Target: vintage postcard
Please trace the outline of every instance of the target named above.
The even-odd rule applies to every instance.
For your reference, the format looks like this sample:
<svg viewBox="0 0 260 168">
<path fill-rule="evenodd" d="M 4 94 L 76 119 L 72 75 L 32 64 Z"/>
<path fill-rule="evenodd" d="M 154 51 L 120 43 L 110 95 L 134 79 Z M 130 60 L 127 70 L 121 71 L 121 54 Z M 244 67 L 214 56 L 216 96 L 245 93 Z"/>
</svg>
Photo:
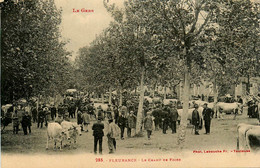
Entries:
<svg viewBox="0 0 260 168">
<path fill-rule="evenodd" d="M 260 141 L 260 0 L 254 0 L 73 0 L 0 0 L 1 70 L 1 168 L 43 168 L 51 167 L 60 168 L 135 167 L 259 167 Z"/>
</svg>

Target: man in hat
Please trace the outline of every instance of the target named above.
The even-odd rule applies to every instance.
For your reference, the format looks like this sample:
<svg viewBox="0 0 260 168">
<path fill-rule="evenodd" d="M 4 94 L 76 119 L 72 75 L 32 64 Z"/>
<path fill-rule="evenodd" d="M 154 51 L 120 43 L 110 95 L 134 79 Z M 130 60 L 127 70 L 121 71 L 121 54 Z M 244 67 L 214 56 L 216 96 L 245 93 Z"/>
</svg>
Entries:
<svg viewBox="0 0 260 168">
<path fill-rule="evenodd" d="M 47 108 L 49 107 L 44 107 L 43 111 L 45 116 L 45 126 L 47 127 L 48 126 L 48 122 L 52 121 L 51 120 L 51 113 L 49 109 Z"/>
<path fill-rule="evenodd" d="M 161 114 L 162 110 L 160 109 L 160 105 L 157 105 L 152 112 L 153 118 L 154 116 L 155 130 L 159 130 L 159 126 L 160 126 L 162 121 Z"/>
<path fill-rule="evenodd" d="M 83 122 L 84 128 L 82 129 L 86 131 L 84 132 L 88 132 L 88 126 L 90 123 L 90 116 L 87 111 L 83 111 L 82 118 L 83 118 Z"/>
<path fill-rule="evenodd" d="M 51 113 L 51 117 L 53 121 L 56 117 L 57 110 L 55 106 L 52 104 L 50 109 Z"/>
<path fill-rule="evenodd" d="M 108 104 L 108 107 L 106 113 L 106 117 L 108 118 L 112 118 L 112 109 L 110 104 Z"/>
<path fill-rule="evenodd" d="M 192 125 L 194 125 L 195 129 L 195 135 L 199 135 L 198 129 L 200 121 L 200 115 L 199 117 L 198 107 L 200 107 L 196 104 L 195 103 L 194 108 L 195 108 L 192 113 Z"/>
<path fill-rule="evenodd" d="M 37 111 L 36 107 L 32 107 L 32 118 L 34 123 L 37 122 Z"/>
<path fill-rule="evenodd" d="M 170 112 L 170 125 L 172 130 L 172 134 L 176 133 L 176 124 L 178 117 L 178 112 L 176 107 L 175 104 L 171 104 L 172 109 L 171 107 Z"/>
<path fill-rule="evenodd" d="M 85 131 L 83 129 L 83 115 L 81 111 L 78 111 L 77 114 L 77 124 L 81 126 L 81 131 Z"/>
<path fill-rule="evenodd" d="M 144 119 L 144 128 L 147 132 L 147 137 L 149 141 L 150 139 L 150 138 L 152 131 L 153 122 L 151 114 L 152 114 L 151 109 L 149 109 L 151 110 L 147 112 L 147 115 Z"/>
<path fill-rule="evenodd" d="M 114 111 L 114 114 L 115 124 L 118 124 L 119 114 L 119 110 L 117 105 L 114 105 L 113 107 Z"/>
<path fill-rule="evenodd" d="M 127 118 L 125 113 L 121 111 L 119 114 L 118 121 L 118 126 L 120 127 L 121 133 L 121 138 L 123 141 L 124 137 L 124 131 L 126 127 L 127 123 Z"/>
<path fill-rule="evenodd" d="M 37 128 L 39 128 L 41 124 L 41 129 L 42 128 L 45 116 L 43 109 L 44 108 L 39 108 L 38 115 L 38 119 Z"/>
<path fill-rule="evenodd" d="M 13 134 L 18 134 L 19 126 L 19 122 L 20 124 L 18 117 L 18 113 L 16 109 L 15 111 L 12 115 L 13 129 Z"/>
<path fill-rule="evenodd" d="M 214 114 L 213 110 L 207 107 L 208 104 L 206 103 L 205 102 L 203 111 L 202 113 L 204 121 L 205 126 L 205 130 L 206 130 L 205 134 L 210 134 L 210 129 L 211 119 L 212 119 Z"/>
<path fill-rule="evenodd" d="M 133 111 L 130 111 L 130 116 L 129 114 L 127 121 L 128 121 L 127 125 L 128 123 L 127 127 L 128 125 L 127 129 L 127 133 L 128 137 L 131 137 L 132 131 L 135 130 L 136 126 L 136 116 L 135 116 Z"/>
<path fill-rule="evenodd" d="M 25 112 L 25 114 L 22 118 L 22 122 L 21 122 L 24 134 L 25 135 L 27 135 L 27 127 L 29 129 L 29 133 L 31 133 L 31 117 L 28 112 Z"/>
<path fill-rule="evenodd" d="M 97 145 L 99 142 L 99 154 L 102 154 L 102 142 L 104 134 L 103 129 L 104 129 L 104 125 L 105 124 L 101 123 L 102 118 L 100 117 L 98 117 L 98 119 L 96 123 L 94 123 L 92 127 L 94 139 L 94 152 L 96 155 L 97 151 Z"/>
<path fill-rule="evenodd" d="M 100 117 L 102 121 L 103 119 L 104 121 L 104 113 L 102 107 L 101 109 L 101 105 L 100 104 L 97 108 L 97 117 Z"/>
<path fill-rule="evenodd" d="M 114 153 L 114 152 L 116 149 L 116 139 L 115 139 L 118 135 L 119 137 L 119 132 L 120 130 L 118 126 L 114 123 L 112 118 L 109 118 L 108 122 L 109 121 L 107 136 L 108 140 L 109 154 Z"/>
<path fill-rule="evenodd" d="M 169 120 L 170 109 L 168 105 L 165 105 L 163 109 L 162 115 L 163 127 L 163 134 L 166 134 L 166 132 L 168 128 Z"/>
</svg>

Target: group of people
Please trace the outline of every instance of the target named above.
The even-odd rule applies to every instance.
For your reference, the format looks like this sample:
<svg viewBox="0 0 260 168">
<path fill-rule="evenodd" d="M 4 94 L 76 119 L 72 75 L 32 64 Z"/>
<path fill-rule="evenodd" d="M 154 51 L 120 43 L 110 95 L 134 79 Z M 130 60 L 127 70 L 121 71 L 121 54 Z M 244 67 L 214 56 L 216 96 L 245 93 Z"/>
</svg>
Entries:
<svg viewBox="0 0 260 168">
<path fill-rule="evenodd" d="M 211 119 L 213 118 L 214 112 L 212 109 L 207 107 L 208 105 L 206 102 L 203 106 L 203 110 L 202 114 L 204 122 L 205 128 L 205 134 L 210 134 Z M 201 117 L 200 117 L 198 109 L 200 107 L 196 104 L 195 103 L 194 108 L 195 108 L 192 113 L 192 125 L 196 128 L 194 129 L 195 131 L 195 135 L 199 135 L 199 128 L 202 124 L 201 121 Z"/>
<path fill-rule="evenodd" d="M 31 133 L 31 125 L 32 125 L 31 121 L 31 117 L 27 111 L 24 111 L 24 109 L 20 106 L 19 105 L 12 115 L 13 129 L 13 134 L 18 134 L 20 123 L 21 125 L 25 136 L 26 135 L 28 134 L 28 132 Z M 20 112 L 23 111 L 25 112 L 23 114 L 17 112 Z"/>
</svg>

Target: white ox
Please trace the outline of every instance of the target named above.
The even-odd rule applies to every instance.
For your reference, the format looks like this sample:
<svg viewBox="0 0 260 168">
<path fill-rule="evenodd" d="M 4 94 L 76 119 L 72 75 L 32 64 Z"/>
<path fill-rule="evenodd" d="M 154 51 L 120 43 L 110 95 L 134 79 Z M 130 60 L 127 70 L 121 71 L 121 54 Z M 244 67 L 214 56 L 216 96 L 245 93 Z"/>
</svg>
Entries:
<svg viewBox="0 0 260 168">
<path fill-rule="evenodd" d="M 163 102 L 164 105 L 168 105 L 172 103 L 175 103 L 176 104 L 178 100 L 176 99 L 164 99 Z"/>
<path fill-rule="evenodd" d="M 147 100 L 150 104 L 154 101 L 153 100 L 152 98 L 148 96 L 144 96 L 144 100 Z"/>
<path fill-rule="evenodd" d="M 49 145 L 49 140 L 53 139 L 54 143 L 53 149 L 57 149 L 56 148 L 57 143 L 60 143 L 60 151 L 62 148 L 62 142 L 66 134 L 66 136 L 69 140 L 70 139 L 68 131 L 64 130 L 61 126 L 60 124 L 56 123 L 50 123 L 48 124 L 47 133 L 47 139 L 46 150 L 48 149 Z"/>
<path fill-rule="evenodd" d="M 152 102 L 155 103 L 161 103 L 162 102 L 162 98 L 160 97 L 154 97 L 153 99 L 152 97 Z"/>
<path fill-rule="evenodd" d="M 237 150 L 242 150 L 240 149 L 244 150 L 248 149 L 248 144 L 246 142 L 246 133 L 251 129 L 255 127 L 259 127 L 260 126 L 252 125 L 243 123 L 239 123 L 241 124 L 238 124 L 237 129 Z"/>
<path fill-rule="evenodd" d="M 224 113 L 229 114 L 234 113 L 234 115 L 237 111 L 237 113 L 241 113 L 241 108 L 240 104 L 236 102 L 232 103 L 228 103 L 221 102 L 217 103 L 216 107 L 218 115 L 220 116 L 218 117 L 222 117 L 223 112 Z"/>
<path fill-rule="evenodd" d="M 251 150 L 249 151 L 258 152 L 260 151 L 260 126 L 255 126 L 253 127 L 246 132 L 246 143 L 247 147 Z"/>
<path fill-rule="evenodd" d="M 67 138 L 69 142 L 69 146 L 71 147 L 71 141 L 73 140 L 75 146 L 77 142 L 77 138 L 79 134 L 80 137 L 82 135 L 81 130 L 80 124 L 79 126 L 78 124 L 66 121 L 64 121 L 61 123 L 61 127 L 65 130 L 68 130 L 68 132 L 69 130 L 68 135 L 70 138 Z"/>
<path fill-rule="evenodd" d="M 107 111 L 108 107 L 108 104 L 98 103 L 94 103 L 95 110 L 96 109 L 100 106 L 102 107 L 100 108 L 104 111 Z"/>
</svg>

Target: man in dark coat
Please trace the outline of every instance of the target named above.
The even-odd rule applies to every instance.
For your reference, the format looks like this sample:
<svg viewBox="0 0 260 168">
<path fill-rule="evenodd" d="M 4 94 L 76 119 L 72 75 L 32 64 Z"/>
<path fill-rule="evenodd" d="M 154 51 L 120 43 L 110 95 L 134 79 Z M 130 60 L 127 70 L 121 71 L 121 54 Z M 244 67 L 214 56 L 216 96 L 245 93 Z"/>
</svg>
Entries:
<svg viewBox="0 0 260 168">
<path fill-rule="evenodd" d="M 163 134 L 166 134 L 167 128 L 168 130 L 169 119 L 170 107 L 169 109 L 168 105 L 166 105 L 163 110 L 161 115 L 163 123 Z"/>
<path fill-rule="evenodd" d="M 172 105 L 172 109 L 170 111 L 170 121 L 172 132 L 172 134 L 176 133 L 176 123 L 178 118 L 178 114 L 176 106 L 173 104 Z"/>
<path fill-rule="evenodd" d="M 124 137 L 124 131 L 126 127 L 127 123 L 127 116 L 126 118 L 125 114 L 120 113 L 118 119 L 118 126 L 120 127 L 121 133 L 121 138 L 123 141 Z"/>
<path fill-rule="evenodd" d="M 37 127 L 38 129 L 41 123 L 41 128 L 42 128 L 45 116 L 44 112 L 42 108 L 40 108 L 38 114 L 38 122 Z"/>
<path fill-rule="evenodd" d="M 56 117 L 56 115 L 57 111 L 55 106 L 53 105 L 52 104 L 50 109 L 51 113 L 51 117 L 53 121 Z"/>
<path fill-rule="evenodd" d="M 99 153 L 102 154 L 102 142 L 104 134 L 103 129 L 104 129 L 104 125 L 105 124 L 101 123 L 101 117 L 98 117 L 98 119 L 96 123 L 94 123 L 92 127 L 94 139 L 94 152 L 96 155 L 97 151 L 97 143 L 99 143 Z"/>
<path fill-rule="evenodd" d="M 118 106 L 114 106 L 114 116 L 115 124 L 118 124 L 119 115 L 119 111 Z"/>
<path fill-rule="evenodd" d="M 203 111 L 202 113 L 205 124 L 205 130 L 206 130 L 205 134 L 210 134 L 210 129 L 211 119 L 212 119 L 214 114 L 213 110 L 207 107 L 207 102 L 206 104 L 205 102 Z"/>
<path fill-rule="evenodd" d="M 36 121 L 37 123 L 37 111 L 36 107 L 33 107 L 32 110 L 32 116 L 34 124 Z"/>
<path fill-rule="evenodd" d="M 152 115 L 154 118 L 155 130 L 159 130 L 159 126 L 162 121 L 162 119 L 160 115 L 161 111 L 161 108 L 160 110 L 158 106 L 157 108 L 152 111 Z"/>
<path fill-rule="evenodd" d="M 199 135 L 198 129 L 199 129 L 200 118 L 198 110 L 198 105 L 196 104 L 195 103 L 194 108 L 195 108 L 192 113 L 192 125 L 196 126 L 195 127 L 195 135 Z"/>
<path fill-rule="evenodd" d="M 25 114 L 22 118 L 22 121 L 21 122 L 24 133 L 24 135 L 27 135 L 27 127 L 29 129 L 29 133 L 31 133 L 31 116 L 27 113 L 29 112 L 25 112 Z"/>
<path fill-rule="evenodd" d="M 81 131 L 85 131 L 83 129 L 83 120 L 82 113 L 83 112 L 79 111 L 77 113 L 77 124 L 81 126 Z"/>
</svg>

